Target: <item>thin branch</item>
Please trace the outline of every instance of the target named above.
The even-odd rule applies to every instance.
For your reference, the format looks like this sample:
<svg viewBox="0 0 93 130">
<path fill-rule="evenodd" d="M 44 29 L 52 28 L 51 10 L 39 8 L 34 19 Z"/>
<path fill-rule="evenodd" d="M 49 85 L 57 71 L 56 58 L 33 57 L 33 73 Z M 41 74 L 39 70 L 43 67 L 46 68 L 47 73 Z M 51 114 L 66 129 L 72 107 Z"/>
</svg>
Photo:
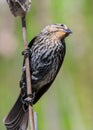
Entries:
<svg viewBox="0 0 93 130">
<path fill-rule="evenodd" d="M 25 60 L 26 72 L 27 88 L 27 95 L 31 95 L 32 93 L 31 80 L 30 68 L 29 63 L 29 58 L 28 56 Z M 23 37 L 24 45 L 24 49 L 27 49 L 28 48 L 27 39 L 26 26 L 26 17 L 24 17 L 26 16 L 22 17 L 21 21 L 22 19 L 22 25 Z M 32 105 L 29 105 L 29 121 L 31 130 L 35 130 L 34 121 L 33 107 Z M 29 96 L 28 98 L 30 98 Z"/>
</svg>

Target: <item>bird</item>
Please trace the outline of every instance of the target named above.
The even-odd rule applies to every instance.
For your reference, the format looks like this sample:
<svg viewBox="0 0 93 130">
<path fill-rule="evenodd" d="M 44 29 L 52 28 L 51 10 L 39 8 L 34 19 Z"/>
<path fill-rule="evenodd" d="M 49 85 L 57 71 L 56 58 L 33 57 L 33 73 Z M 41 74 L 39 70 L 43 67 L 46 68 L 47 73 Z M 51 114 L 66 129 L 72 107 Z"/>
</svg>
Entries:
<svg viewBox="0 0 93 130">
<path fill-rule="evenodd" d="M 55 79 L 62 65 L 66 53 L 66 49 L 65 38 L 70 34 L 73 32 L 64 24 L 52 24 L 48 25 L 36 36 L 32 39 L 28 45 L 28 49 L 24 51 L 23 50 L 24 58 L 22 70 L 22 74 L 20 82 L 20 85 L 21 91 L 18 98 L 16 102 L 6 117 L 5 116 L 4 123 L 5 125 L 7 130 L 26 130 L 28 125 L 28 106 L 29 102 L 33 104 L 33 105 L 37 103 L 38 101 L 42 96 L 50 87 Z M 28 54 L 29 55 L 30 69 L 31 76 L 32 94 L 32 100 L 30 101 L 27 100 L 27 86 L 26 77 L 25 62 L 25 58 Z"/>
</svg>

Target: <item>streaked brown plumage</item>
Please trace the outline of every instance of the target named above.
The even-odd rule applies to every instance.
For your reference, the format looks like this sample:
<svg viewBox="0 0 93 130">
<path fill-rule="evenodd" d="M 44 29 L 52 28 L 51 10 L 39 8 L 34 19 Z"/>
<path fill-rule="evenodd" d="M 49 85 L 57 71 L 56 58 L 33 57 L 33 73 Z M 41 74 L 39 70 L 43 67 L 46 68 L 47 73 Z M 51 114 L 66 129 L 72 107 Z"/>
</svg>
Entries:
<svg viewBox="0 0 93 130">
<path fill-rule="evenodd" d="M 33 39 L 31 41 L 28 46 L 30 49 L 30 62 L 31 74 L 32 88 L 33 94 L 35 94 L 34 98 L 33 99 L 33 104 L 35 104 L 45 92 L 46 92 L 53 82 L 63 62 L 66 50 L 65 42 L 65 38 L 71 33 L 71 31 L 66 25 L 60 24 L 54 24 L 46 26 L 43 30 L 42 30 L 40 34 L 39 34 Z M 6 126 L 7 130 L 25 130 L 27 129 L 28 115 L 28 107 L 24 100 L 27 96 L 26 91 L 24 91 L 24 89 L 26 90 L 26 82 L 25 69 L 22 74 L 20 86 L 22 90 L 20 95 L 16 103 L 6 118 L 4 122 Z M 24 64 L 23 63 L 23 68 L 25 68 Z"/>
</svg>

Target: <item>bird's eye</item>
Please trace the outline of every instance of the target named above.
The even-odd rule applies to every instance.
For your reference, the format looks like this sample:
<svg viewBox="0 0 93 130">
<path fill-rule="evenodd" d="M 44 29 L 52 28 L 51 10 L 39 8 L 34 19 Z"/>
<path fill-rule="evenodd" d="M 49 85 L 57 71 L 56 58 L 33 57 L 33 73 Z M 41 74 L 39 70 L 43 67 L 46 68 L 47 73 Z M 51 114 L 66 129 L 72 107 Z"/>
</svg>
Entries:
<svg viewBox="0 0 93 130">
<path fill-rule="evenodd" d="M 64 25 L 65 24 L 61 24 L 62 28 Z"/>
</svg>

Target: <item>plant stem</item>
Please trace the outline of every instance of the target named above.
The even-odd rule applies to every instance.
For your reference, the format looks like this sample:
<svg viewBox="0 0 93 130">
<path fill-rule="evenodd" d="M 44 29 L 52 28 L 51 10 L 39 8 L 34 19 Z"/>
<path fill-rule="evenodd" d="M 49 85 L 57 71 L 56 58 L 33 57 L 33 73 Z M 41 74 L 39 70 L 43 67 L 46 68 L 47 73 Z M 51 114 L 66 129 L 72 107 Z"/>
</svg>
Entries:
<svg viewBox="0 0 93 130">
<path fill-rule="evenodd" d="M 27 88 L 27 95 L 32 95 L 32 90 L 31 83 L 31 79 L 30 68 L 29 64 L 30 66 L 29 61 L 29 57 L 26 57 L 25 62 L 26 70 L 26 74 Z M 22 27 L 23 37 L 24 45 L 24 49 L 27 49 L 28 47 L 27 38 L 26 25 L 26 17 L 24 17 L 26 16 L 22 17 L 21 21 L 22 19 Z M 34 115 L 33 110 L 33 106 L 29 104 L 29 121 L 31 130 L 35 130 L 34 121 Z M 28 96 L 28 98 L 29 98 L 29 97 Z"/>
</svg>

